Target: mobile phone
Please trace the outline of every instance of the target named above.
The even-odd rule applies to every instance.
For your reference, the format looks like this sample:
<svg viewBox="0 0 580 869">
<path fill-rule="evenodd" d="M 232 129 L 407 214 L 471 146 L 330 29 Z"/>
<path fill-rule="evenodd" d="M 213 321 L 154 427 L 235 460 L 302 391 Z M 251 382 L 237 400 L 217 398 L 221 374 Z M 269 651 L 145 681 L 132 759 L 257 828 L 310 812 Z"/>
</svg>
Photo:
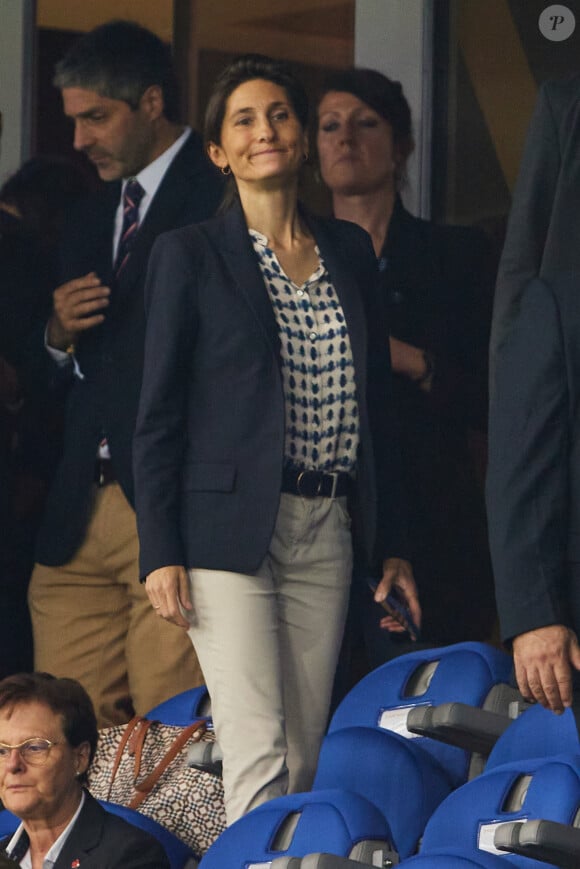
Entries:
<svg viewBox="0 0 580 869">
<path fill-rule="evenodd" d="M 420 633 L 419 629 L 415 624 L 411 616 L 409 609 L 403 600 L 399 596 L 396 590 L 391 590 L 384 601 L 380 602 L 383 609 L 403 627 L 412 639 L 416 641 L 420 639 Z M 377 581 L 373 579 L 368 579 L 367 583 L 374 595 L 378 585 Z"/>
</svg>

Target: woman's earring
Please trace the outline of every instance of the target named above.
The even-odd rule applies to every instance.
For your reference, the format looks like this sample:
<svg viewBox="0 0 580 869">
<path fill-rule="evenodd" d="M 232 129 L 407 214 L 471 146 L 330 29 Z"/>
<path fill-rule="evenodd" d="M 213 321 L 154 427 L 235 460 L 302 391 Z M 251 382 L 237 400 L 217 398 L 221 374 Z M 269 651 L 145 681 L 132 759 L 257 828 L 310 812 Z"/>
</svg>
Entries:
<svg viewBox="0 0 580 869">
<path fill-rule="evenodd" d="M 231 174 L 231 169 L 229 165 L 220 168 L 221 173 L 225 176 L 227 176 Z"/>
</svg>

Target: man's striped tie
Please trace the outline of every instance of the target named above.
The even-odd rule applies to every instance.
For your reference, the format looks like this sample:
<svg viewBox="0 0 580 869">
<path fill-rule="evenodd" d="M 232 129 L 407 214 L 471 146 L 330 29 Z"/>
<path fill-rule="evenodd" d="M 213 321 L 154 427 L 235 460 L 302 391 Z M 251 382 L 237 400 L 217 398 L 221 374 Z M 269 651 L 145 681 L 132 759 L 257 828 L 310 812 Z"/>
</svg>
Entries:
<svg viewBox="0 0 580 869">
<path fill-rule="evenodd" d="M 123 195 L 123 221 L 121 234 L 114 266 L 115 274 L 119 275 L 128 260 L 139 226 L 139 206 L 145 191 L 135 177 L 127 181 Z"/>
</svg>

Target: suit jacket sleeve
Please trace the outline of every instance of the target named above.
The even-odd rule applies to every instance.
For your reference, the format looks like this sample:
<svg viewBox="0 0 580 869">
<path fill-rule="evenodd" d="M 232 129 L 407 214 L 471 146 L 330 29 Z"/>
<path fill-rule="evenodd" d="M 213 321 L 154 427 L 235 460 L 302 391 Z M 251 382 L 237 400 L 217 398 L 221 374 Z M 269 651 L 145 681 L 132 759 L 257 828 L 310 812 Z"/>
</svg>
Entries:
<svg viewBox="0 0 580 869">
<path fill-rule="evenodd" d="M 196 288 L 196 255 L 192 244 L 185 244 L 182 234 L 178 231 L 165 234 L 158 239 L 152 250 L 145 287 L 145 301 L 147 317 L 143 380 L 134 443 L 134 470 L 136 506 L 141 544 L 141 577 L 145 576 L 157 568 L 168 565 L 184 565 L 185 560 L 180 532 L 180 482 L 186 432 L 186 415 L 185 404 L 194 350 L 196 326 L 195 304 Z"/>
<path fill-rule="evenodd" d="M 549 227 L 562 159 L 562 138 L 558 123 L 559 110 L 553 101 L 550 83 L 545 83 L 540 89 L 535 109 L 528 131 L 516 187 L 514 192 L 504 247 L 499 267 L 496 287 L 490 345 L 490 382 L 495 383 L 495 367 L 498 350 L 503 342 L 517 313 L 520 297 L 525 287 L 531 279 L 539 274 L 546 239 Z"/>
<path fill-rule="evenodd" d="M 498 357 L 497 386 L 490 406 L 489 457 L 487 491 L 490 543 L 496 586 L 496 594 L 503 638 L 508 639 L 529 630 L 555 623 L 567 623 L 565 577 L 569 511 L 569 483 L 568 468 L 570 449 L 567 371 L 559 306 L 550 288 L 539 279 L 534 279 L 523 293 L 518 317 Z"/>
</svg>

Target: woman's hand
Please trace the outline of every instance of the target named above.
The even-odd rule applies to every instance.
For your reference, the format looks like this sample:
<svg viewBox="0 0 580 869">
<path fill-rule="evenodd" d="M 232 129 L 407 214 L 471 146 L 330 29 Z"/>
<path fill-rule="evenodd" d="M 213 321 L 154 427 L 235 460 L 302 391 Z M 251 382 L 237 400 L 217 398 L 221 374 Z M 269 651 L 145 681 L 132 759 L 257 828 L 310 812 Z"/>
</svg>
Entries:
<svg viewBox="0 0 580 869">
<path fill-rule="evenodd" d="M 407 560 L 392 557 L 387 559 L 383 563 L 383 574 L 375 592 L 374 598 L 377 603 L 382 603 L 390 591 L 395 591 L 408 608 L 412 621 L 416 626 L 420 628 L 422 616 L 417 589 L 411 565 Z M 391 632 L 403 633 L 406 629 L 391 616 L 386 615 L 380 622 L 380 627 Z"/>
<path fill-rule="evenodd" d="M 146 579 L 145 588 L 150 601 L 157 614 L 176 625 L 185 629 L 191 627 L 189 622 L 184 616 L 181 610 L 193 611 L 189 588 L 189 582 L 186 569 L 180 565 L 170 565 L 158 569 L 149 574 Z"/>
<path fill-rule="evenodd" d="M 419 388 L 426 392 L 430 390 L 433 378 L 433 365 L 430 355 L 425 351 L 391 336 L 389 340 L 390 345 L 391 365 L 393 372 L 401 375 L 416 383 Z"/>
</svg>

